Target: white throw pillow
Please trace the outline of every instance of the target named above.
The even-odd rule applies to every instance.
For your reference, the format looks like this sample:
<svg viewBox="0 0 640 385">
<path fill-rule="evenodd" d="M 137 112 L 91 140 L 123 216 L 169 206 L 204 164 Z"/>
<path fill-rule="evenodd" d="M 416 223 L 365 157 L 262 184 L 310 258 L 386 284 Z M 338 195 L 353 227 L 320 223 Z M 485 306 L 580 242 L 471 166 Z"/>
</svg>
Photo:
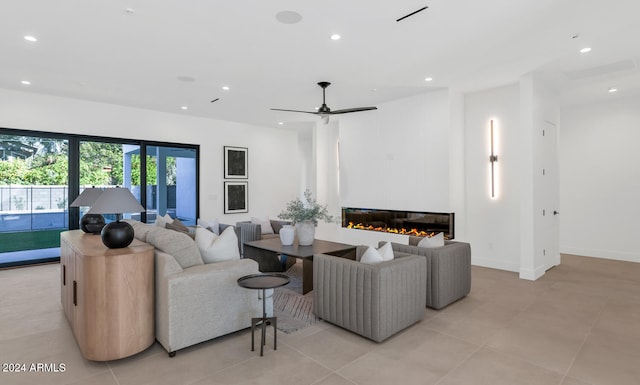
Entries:
<svg viewBox="0 0 640 385">
<path fill-rule="evenodd" d="M 172 224 L 174 220 L 168 215 L 170 214 L 166 214 L 163 216 L 157 216 L 156 218 L 155 225 L 159 227 L 164 228 L 166 227 L 166 224 Z"/>
<path fill-rule="evenodd" d="M 272 229 L 271 223 L 268 217 L 263 218 L 251 217 L 251 223 L 261 225 L 261 234 L 274 234 L 273 227 Z"/>
<path fill-rule="evenodd" d="M 239 260 L 240 256 L 238 248 L 238 240 L 234 228 L 230 226 L 223 231 L 219 236 L 208 230 L 202 227 L 196 228 L 196 243 L 201 253 L 203 259 L 205 263 L 212 263 L 233 260 Z"/>
<path fill-rule="evenodd" d="M 376 249 L 372 247 L 368 247 L 364 254 L 362 256 L 360 260 L 361 263 L 370 264 L 377 264 L 383 262 L 382 255 Z"/>
<path fill-rule="evenodd" d="M 444 240 L 444 233 L 441 232 L 431 237 L 426 237 L 419 241 L 417 245 L 418 247 L 429 248 L 441 247 L 445 245 Z"/>
<path fill-rule="evenodd" d="M 360 260 L 361 263 L 370 264 L 377 264 L 385 261 L 394 260 L 394 255 L 389 241 L 382 246 L 378 250 L 372 247 L 368 247 L 364 254 L 362 256 Z"/>
<path fill-rule="evenodd" d="M 206 221 L 202 219 L 198 218 L 197 221 L 197 225 L 202 227 L 208 229 L 217 235 L 220 235 L 219 225 L 219 221 L 218 219 L 208 220 Z"/>
<path fill-rule="evenodd" d="M 386 242 L 384 245 L 379 248 L 378 247 L 378 252 L 381 254 L 383 261 L 387 261 L 392 260 L 394 259 L 394 255 L 392 247 L 390 242 Z"/>
</svg>

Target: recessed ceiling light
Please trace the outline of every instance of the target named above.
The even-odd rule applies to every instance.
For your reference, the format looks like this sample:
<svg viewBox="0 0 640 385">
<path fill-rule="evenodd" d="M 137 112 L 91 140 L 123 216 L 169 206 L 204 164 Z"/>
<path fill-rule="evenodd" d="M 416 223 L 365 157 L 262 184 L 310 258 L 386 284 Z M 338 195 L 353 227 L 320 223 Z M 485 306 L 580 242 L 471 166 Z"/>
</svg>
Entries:
<svg viewBox="0 0 640 385">
<path fill-rule="evenodd" d="M 284 122 L 278 122 L 278 125 L 284 125 Z"/>
<path fill-rule="evenodd" d="M 427 77 L 423 80 L 425 80 L 425 82 L 430 82 L 434 79 L 431 77 Z"/>
<path fill-rule="evenodd" d="M 21 84 L 26 85 L 31 85 L 31 82 L 27 80 L 23 80 L 22 79 Z"/>
<path fill-rule="evenodd" d="M 276 20 L 284 24 L 295 24 L 301 21 L 302 19 L 302 15 L 294 11 L 281 11 L 276 14 Z"/>
<path fill-rule="evenodd" d="M 592 49 L 590 47 L 587 47 L 583 48 L 578 52 L 583 53 L 587 53 L 591 51 Z"/>
<path fill-rule="evenodd" d="M 341 35 L 337 34 L 332 34 L 331 37 L 331 39 L 335 41 L 335 40 L 339 40 L 341 39 Z"/>
<path fill-rule="evenodd" d="M 612 87 L 608 89 L 609 94 L 610 93 L 614 93 L 618 91 L 618 89 L 614 87 Z"/>
<path fill-rule="evenodd" d="M 36 42 L 39 40 L 35 37 L 30 35 L 26 35 L 28 36 L 24 36 L 24 39 L 27 41 L 32 42 Z"/>
<path fill-rule="evenodd" d="M 226 91 L 230 90 L 230 87 L 228 86 L 222 86 L 222 90 Z"/>
<path fill-rule="evenodd" d="M 188 110 L 188 106 L 182 106 L 181 109 L 184 110 Z"/>
</svg>

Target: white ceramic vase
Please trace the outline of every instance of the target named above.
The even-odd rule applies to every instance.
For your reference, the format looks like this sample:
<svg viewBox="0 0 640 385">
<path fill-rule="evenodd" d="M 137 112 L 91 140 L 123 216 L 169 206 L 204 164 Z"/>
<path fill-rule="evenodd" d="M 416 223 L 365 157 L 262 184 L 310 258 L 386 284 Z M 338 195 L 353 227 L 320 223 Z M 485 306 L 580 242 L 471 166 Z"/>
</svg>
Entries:
<svg viewBox="0 0 640 385">
<path fill-rule="evenodd" d="M 295 230 L 292 225 L 282 225 L 284 226 L 280 229 L 279 234 L 282 245 L 290 245 L 294 244 Z"/>
<path fill-rule="evenodd" d="M 305 221 L 296 223 L 295 227 L 298 240 L 298 244 L 301 246 L 305 246 L 312 245 L 314 240 L 315 234 L 315 226 L 313 222 L 309 221 Z"/>
</svg>

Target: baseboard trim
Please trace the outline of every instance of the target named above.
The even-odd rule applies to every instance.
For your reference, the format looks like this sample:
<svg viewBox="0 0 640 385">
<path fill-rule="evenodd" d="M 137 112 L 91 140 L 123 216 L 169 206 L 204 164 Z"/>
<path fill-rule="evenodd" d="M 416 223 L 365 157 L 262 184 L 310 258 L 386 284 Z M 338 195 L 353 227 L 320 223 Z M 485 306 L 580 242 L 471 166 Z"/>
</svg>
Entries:
<svg viewBox="0 0 640 385">
<path fill-rule="evenodd" d="M 560 252 L 563 254 L 568 254 L 588 257 L 592 257 L 606 259 L 640 263 L 640 254 L 635 253 L 606 250 L 589 249 L 573 247 L 560 246 Z"/>
<path fill-rule="evenodd" d="M 545 274 L 546 270 L 545 266 L 540 266 L 533 270 L 531 269 L 520 269 L 519 274 L 519 278 L 534 281 L 536 280 Z"/>
</svg>

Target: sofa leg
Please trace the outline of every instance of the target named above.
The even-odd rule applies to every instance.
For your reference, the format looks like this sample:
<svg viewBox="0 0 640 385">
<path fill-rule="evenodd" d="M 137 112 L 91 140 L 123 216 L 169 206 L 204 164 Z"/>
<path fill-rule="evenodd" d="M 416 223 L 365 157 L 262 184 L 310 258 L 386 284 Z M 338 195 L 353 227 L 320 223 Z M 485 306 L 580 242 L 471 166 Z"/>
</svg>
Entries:
<svg viewBox="0 0 640 385">
<path fill-rule="evenodd" d="M 175 351 L 171 351 L 173 352 L 169 352 L 168 355 L 171 359 L 172 358 L 175 357 L 176 353 Z"/>
</svg>

